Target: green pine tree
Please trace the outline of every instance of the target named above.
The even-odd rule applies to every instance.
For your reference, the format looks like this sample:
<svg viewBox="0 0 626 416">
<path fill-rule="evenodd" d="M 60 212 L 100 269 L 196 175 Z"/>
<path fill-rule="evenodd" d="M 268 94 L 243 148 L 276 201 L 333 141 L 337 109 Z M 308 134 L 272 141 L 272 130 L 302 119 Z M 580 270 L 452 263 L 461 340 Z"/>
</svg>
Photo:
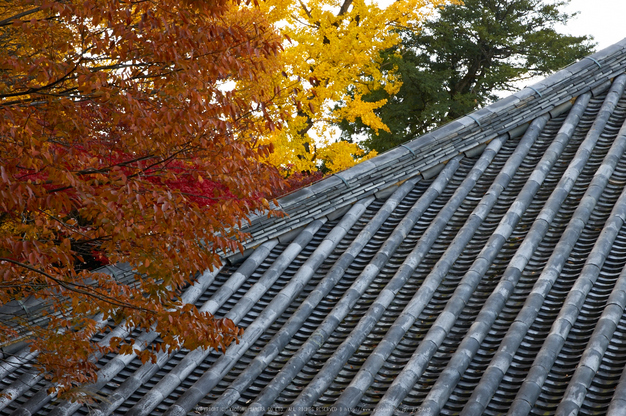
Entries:
<svg viewBox="0 0 626 416">
<path fill-rule="evenodd" d="M 589 36 L 577 37 L 558 33 L 554 28 L 556 24 L 567 22 L 573 16 L 560 11 L 569 0 L 550 1 L 542 0 L 464 0 L 464 5 L 451 5 L 442 9 L 434 19 L 426 22 L 421 33 L 403 32 L 403 43 L 396 48 L 385 52 L 384 63 L 388 68 L 397 66 L 403 84 L 398 94 L 390 98 L 382 89 L 371 92 L 366 98 L 373 101 L 388 98 L 388 103 L 376 112 L 392 132 L 374 131 L 357 120 L 353 124 L 345 120 L 339 124 L 344 139 L 350 140 L 357 135 L 365 136 L 364 145 L 371 150 L 385 151 L 496 100 L 495 91 L 517 90 L 513 83 L 536 76 L 548 74 L 592 53 L 594 46 Z"/>
</svg>

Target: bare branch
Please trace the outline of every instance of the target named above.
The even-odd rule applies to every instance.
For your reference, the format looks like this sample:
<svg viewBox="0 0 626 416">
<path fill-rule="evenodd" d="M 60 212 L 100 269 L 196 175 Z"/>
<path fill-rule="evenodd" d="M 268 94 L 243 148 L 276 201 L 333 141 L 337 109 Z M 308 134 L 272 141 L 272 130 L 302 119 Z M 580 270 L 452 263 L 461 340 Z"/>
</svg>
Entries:
<svg viewBox="0 0 626 416">
<path fill-rule="evenodd" d="M 36 7 L 36 8 L 25 11 L 0 21 L 0 27 L 3 26 L 7 26 L 12 24 L 14 20 L 16 20 L 29 15 L 37 12 L 41 10 L 41 7 Z"/>
<path fill-rule="evenodd" d="M 341 7 L 339 11 L 338 16 L 341 16 L 347 13 L 349 8 L 351 5 L 353 1 L 354 0 L 344 0 L 344 2 Z"/>
</svg>

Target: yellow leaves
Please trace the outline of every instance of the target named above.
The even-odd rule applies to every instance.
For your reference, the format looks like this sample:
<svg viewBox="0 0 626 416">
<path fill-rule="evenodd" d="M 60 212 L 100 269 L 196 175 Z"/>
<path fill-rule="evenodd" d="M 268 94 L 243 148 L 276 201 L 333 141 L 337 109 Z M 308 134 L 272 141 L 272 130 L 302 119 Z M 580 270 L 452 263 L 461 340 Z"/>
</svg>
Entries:
<svg viewBox="0 0 626 416">
<path fill-rule="evenodd" d="M 283 167 L 290 166 L 294 171 L 314 169 L 325 154 L 335 154 L 335 151 L 322 152 L 324 145 L 332 136 L 319 136 L 320 130 L 329 130 L 319 125 L 329 126 L 345 118 L 353 120 L 358 116 L 366 124 L 375 129 L 389 130 L 373 112 L 386 103 L 383 101 L 367 103 L 360 98 L 375 89 L 383 87 L 390 95 L 396 93 L 401 85 L 395 72 L 398 68 L 381 68 L 381 53 L 400 42 L 396 28 L 412 26 L 417 28 L 420 22 L 437 7 L 448 2 L 444 0 L 399 0 L 384 8 L 373 2 L 362 0 L 268 0 L 260 5 L 267 12 L 275 25 L 290 42 L 285 42 L 280 59 L 285 66 L 285 72 L 276 76 L 273 82 L 282 86 L 281 91 L 293 91 L 293 101 L 283 102 L 282 107 L 292 116 L 284 131 L 268 135 L 280 154 L 268 157 L 271 163 Z M 350 157 L 346 155 L 342 162 L 330 163 L 334 166 L 348 166 Z M 316 130 L 316 137 L 309 136 L 311 129 Z"/>
<path fill-rule="evenodd" d="M 296 134 L 299 125 L 304 129 L 304 117 L 292 119 L 292 124 L 287 128 L 279 130 L 267 135 L 265 140 L 271 143 L 274 149 L 265 159 L 266 162 L 274 166 L 289 168 L 292 171 L 298 171 L 317 170 L 317 166 L 311 156 L 306 150 L 305 146 L 308 142 L 307 138 Z"/>
<path fill-rule="evenodd" d="M 362 101 L 362 95 L 356 95 L 353 100 L 350 106 L 347 106 L 335 111 L 334 115 L 340 119 L 345 119 L 353 123 L 357 118 L 361 118 L 365 124 L 376 130 L 381 129 L 389 132 L 389 130 L 379 117 L 374 112 L 374 110 L 383 106 L 388 101 L 385 99 L 374 102 L 368 102 Z"/>
<path fill-rule="evenodd" d="M 319 155 L 325 162 L 325 167 L 332 173 L 336 173 L 351 167 L 358 163 L 371 158 L 377 154 L 375 151 L 371 152 L 364 156 L 365 151 L 356 144 L 344 141 L 341 141 L 330 144 L 319 151 Z"/>
</svg>

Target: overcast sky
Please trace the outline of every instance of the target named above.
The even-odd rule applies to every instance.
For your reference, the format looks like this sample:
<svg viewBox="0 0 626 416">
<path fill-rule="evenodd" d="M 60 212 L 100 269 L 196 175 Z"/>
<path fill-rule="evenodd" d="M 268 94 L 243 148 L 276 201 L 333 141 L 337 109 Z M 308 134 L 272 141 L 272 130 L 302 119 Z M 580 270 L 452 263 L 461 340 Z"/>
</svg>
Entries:
<svg viewBox="0 0 626 416">
<path fill-rule="evenodd" d="M 592 35 L 598 45 L 596 48 L 598 51 L 626 38 L 626 0 L 571 0 L 570 5 L 564 10 L 570 13 L 576 12 L 580 12 L 578 16 L 570 20 L 569 24 L 564 28 L 559 31 L 578 36 L 583 35 Z"/>
</svg>

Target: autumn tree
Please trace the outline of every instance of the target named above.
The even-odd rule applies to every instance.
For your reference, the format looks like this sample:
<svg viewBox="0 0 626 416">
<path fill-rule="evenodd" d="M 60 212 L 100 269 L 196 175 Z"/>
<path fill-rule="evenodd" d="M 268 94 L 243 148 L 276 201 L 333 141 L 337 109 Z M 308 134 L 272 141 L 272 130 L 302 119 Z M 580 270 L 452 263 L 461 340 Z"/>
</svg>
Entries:
<svg viewBox="0 0 626 416">
<path fill-rule="evenodd" d="M 386 99 L 364 100 L 373 90 L 381 89 L 389 95 L 395 94 L 400 86 L 395 68 L 382 65 L 381 52 L 395 46 L 401 41 L 400 32 L 404 30 L 418 30 L 422 21 L 439 5 L 452 3 L 444 0 L 398 0 L 385 7 L 376 2 L 361 0 L 269 0 L 260 4 L 288 40 L 281 58 L 285 65 L 285 72 L 280 76 L 268 79 L 267 84 L 294 93 L 287 101 L 281 102 L 281 108 L 293 117 L 286 127 L 267 134 L 267 140 L 277 149 L 268 157 L 271 163 L 298 172 L 316 170 L 321 163 L 329 172 L 337 172 L 355 164 L 365 153 L 357 144 L 331 140 L 333 123 L 342 119 L 353 120 L 358 119 L 373 130 L 387 130 L 386 126 L 375 111 L 386 103 Z M 341 110 L 332 112 L 337 103 L 342 103 Z"/>
<path fill-rule="evenodd" d="M 143 360 L 150 359 L 150 352 L 115 338 L 108 347 L 98 347 L 88 341 L 107 320 L 161 333 L 162 349 L 226 346 L 239 335 L 232 322 L 217 320 L 191 306 L 180 303 L 179 293 L 200 272 L 220 266 L 219 251 L 237 250 L 240 244 L 239 228 L 252 211 L 269 207 L 262 195 L 278 184 L 277 172 L 263 163 L 271 148 L 261 144 L 260 134 L 280 127 L 280 111 L 274 111 L 272 99 L 279 89 L 266 89 L 261 81 L 281 70 L 278 58 L 282 42 L 264 11 L 257 6 L 224 0 L 168 0 L 129 2 L 114 0 L 0 0 L 0 265 L 0 306 L 37 299 L 48 306 L 45 327 L 3 319 L 0 323 L 0 346 L 25 339 L 39 354 L 38 363 L 63 392 L 77 383 L 94 381 L 96 366 L 86 358 L 113 350 L 140 354 Z M 126 262 L 135 266 L 139 276 L 129 285 L 81 266 L 98 255 L 113 263 Z"/>
<path fill-rule="evenodd" d="M 397 67 L 402 86 L 395 94 L 380 88 L 373 90 L 362 99 L 367 102 L 387 100 L 387 104 L 374 110 L 375 114 L 389 127 L 388 131 L 372 129 L 364 119 L 344 118 L 340 124 L 344 138 L 350 139 L 356 134 L 366 135 L 364 145 L 369 148 L 384 151 L 496 100 L 496 92 L 517 90 L 523 80 L 553 72 L 591 53 L 590 37 L 576 37 L 557 32 L 555 25 L 566 23 L 572 16 L 562 11 L 562 7 L 570 1 L 522 0 L 464 0 L 464 5 L 448 5 L 425 23 L 422 31 L 401 30 L 402 42 L 383 53 L 384 67 Z"/>
</svg>

